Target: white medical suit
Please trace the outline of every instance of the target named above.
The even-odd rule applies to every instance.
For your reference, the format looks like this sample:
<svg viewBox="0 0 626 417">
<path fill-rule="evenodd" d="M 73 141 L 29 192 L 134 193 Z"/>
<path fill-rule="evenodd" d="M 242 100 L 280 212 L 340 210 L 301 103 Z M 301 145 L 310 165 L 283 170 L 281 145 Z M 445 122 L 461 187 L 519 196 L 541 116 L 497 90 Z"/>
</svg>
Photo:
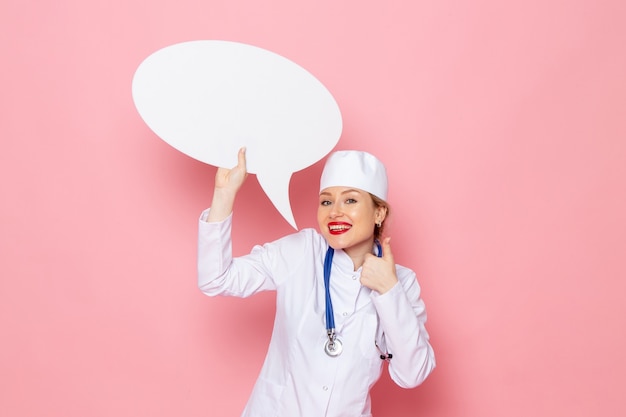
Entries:
<svg viewBox="0 0 626 417">
<path fill-rule="evenodd" d="M 323 236 L 313 229 L 305 229 L 263 246 L 255 246 L 249 255 L 233 258 L 231 236 L 232 215 L 221 222 L 207 223 L 205 211 L 199 222 L 198 285 L 204 294 L 244 297 L 266 290 L 276 290 L 276 312 L 273 333 L 265 361 L 242 417 L 348 417 L 371 416 L 369 391 L 381 374 L 384 361 L 380 357 L 381 353 L 392 353 L 388 368 L 392 378 L 400 387 L 411 388 L 422 383 L 435 367 L 435 359 L 424 324 L 426 320 L 425 306 L 420 297 L 420 289 L 413 271 L 396 264 L 396 271 L 399 283 L 383 295 L 360 285 L 360 269 L 355 271 L 350 257 L 343 250 L 335 250 L 331 271 L 330 286 L 337 336 L 343 342 L 343 353 L 335 357 L 328 356 L 323 349 L 327 338 L 325 320 L 325 299 L 323 264 L 328 245 Z"/>
</svg>

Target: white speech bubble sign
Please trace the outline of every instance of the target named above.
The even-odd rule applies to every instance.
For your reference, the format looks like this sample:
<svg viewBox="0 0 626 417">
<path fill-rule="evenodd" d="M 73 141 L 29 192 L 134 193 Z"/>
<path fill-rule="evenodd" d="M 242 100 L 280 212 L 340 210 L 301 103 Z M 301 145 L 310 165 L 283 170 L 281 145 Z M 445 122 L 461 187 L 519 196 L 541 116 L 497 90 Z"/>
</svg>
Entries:
<svg viewBox="0 0 626 417">
<path fill-rule="evenodd" d="M 336 101 L 324 85 L 305 69 L 280 55 L 258 47 L 230 41 L 212 40 L 200 40 L 176 44 L 156 51 L 145 59 L 136 70 L 132 84 L 133 99 L 140 116 L 156 135 L 176 149 L 193 158 L 211 165 L 230 168 L 236 165 L 238 148 L 247 147 L 247 167 L 249 172 L 255 174 L 262 188 L 282 216 L 297 230 L 289 199 L 289 184 L 292 173 L 312 165 L 327 155 L 338 142 L 342 131 L 342 117 Z"/>
</svg>

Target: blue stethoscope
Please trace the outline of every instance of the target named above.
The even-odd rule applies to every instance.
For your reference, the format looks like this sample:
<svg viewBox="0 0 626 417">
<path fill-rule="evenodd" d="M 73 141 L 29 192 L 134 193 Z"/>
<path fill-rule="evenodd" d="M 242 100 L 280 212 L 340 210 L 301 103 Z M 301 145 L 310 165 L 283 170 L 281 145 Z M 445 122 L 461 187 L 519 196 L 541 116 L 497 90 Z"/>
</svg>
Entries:
<svg viewBox="0 0 626 417">
<path fill-rule="evenodd" d="M 328 339 L 325 344 L 324 349 L 327 354 L 332 357 L 340 355 L 343 350 L 343 346 L 341 340 L 336 337 L 334 315 L 330 291 L 330 275 L 332 266 L 332 262 L 334 254 L 334 249 L 329 246 L 324 261 L 324 278 L 325 292 L 326 314 L 326 327 Z M 379 240 L 374 240 L 377 247 L 377 256 L 382 257 L 382 250 Z"/>
</svg>

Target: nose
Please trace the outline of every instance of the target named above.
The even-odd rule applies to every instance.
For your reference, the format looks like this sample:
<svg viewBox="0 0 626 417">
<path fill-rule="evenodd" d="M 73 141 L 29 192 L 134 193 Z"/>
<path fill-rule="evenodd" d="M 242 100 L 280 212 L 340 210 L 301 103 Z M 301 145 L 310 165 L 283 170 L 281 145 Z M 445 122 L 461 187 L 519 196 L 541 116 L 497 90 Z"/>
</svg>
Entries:
<svg viewBox="0 0 626 417">
<path fill-rule="evenodd" d="M 333 204 L 330 211 L 329 216 L 332 219 L 339 217 L 343 214 L 341 208 L 339 204 Z"/>
</svg>

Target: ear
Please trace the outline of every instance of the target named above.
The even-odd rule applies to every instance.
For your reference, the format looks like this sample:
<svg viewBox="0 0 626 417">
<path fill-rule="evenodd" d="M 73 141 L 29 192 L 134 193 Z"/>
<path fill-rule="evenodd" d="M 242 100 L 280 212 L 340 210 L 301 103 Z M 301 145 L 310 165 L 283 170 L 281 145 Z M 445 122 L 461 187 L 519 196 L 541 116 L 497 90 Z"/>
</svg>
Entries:
<svg viewBox="0 0 626 417">
<path fill-rule="evenodd" d="M 376 223 L 381 223 L 385 220 L 387 213 L 387 208 L 383 206 L 377 206 L 376 208 L 375 215 L 375 219 Z"/>
</svg>

